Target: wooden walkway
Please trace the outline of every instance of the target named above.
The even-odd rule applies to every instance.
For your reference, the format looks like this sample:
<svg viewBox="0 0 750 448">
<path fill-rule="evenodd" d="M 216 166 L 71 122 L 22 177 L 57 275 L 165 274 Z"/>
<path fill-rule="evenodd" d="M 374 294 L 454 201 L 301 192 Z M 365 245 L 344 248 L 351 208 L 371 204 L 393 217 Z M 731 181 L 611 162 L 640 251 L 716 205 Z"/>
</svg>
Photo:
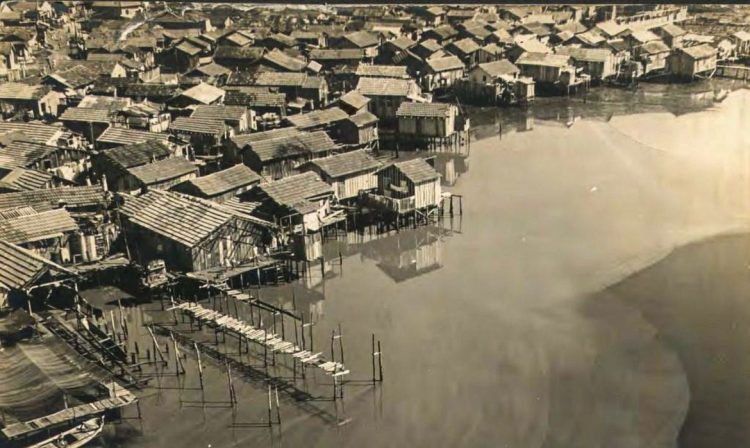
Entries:
<svg viewBox="0 0 750 448">
<path fill-rule="evenodd" d="M 203 324 L 234 333 L 263 346 L 274 352 L 290 355 L 305 365 L 318 368 L 327 374 L 336 377 L 348 374 L 349 372 L 342 363 L 331 361 L 326 361 L 321 352 L 316 353 L 303 349 L 292 342 L 286 341 L 277 335 L 251 325 L 245 322 L 235 318 L 204 307 L 198 304 L 189 302 L 183 302 L 171 308 L 182 310 Z"/>
<path fill-rule="evenodd" d="M 10 440 L 25 436 L 37 431 L 46 429 L 58 425 L 97 415 L 129 405 L 136 402 L 137 398 L 132 393 L 115 382 L 107 385 L 106 386 L 111 396 L 95 402 L 83 404 L 68 408 L 46 416 L 24 422 L 14 423 L 2 429 L 2 431 L 6 438 Z"/>
</svg>

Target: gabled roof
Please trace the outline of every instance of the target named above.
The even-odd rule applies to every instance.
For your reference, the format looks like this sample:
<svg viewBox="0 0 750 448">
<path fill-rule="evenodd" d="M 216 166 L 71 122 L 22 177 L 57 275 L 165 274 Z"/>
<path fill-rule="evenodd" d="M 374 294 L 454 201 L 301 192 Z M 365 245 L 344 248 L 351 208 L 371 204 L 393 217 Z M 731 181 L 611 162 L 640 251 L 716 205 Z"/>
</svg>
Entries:
<svg viewBox="0 0 750 448">
<path fill-rule="evenodd" d="M 128 169 L 129 173 L 145 185 L 149 185 L 177 178 L 192 173 L 198 173 L 198 167 L 193 163 L 182 157 L 173 157 L 138 166 Z"/>
<path fill-rule="evenodd" d="M 396 117 L 446 117 L 450 116 L 452 110 L 456 107 L 446 103 L 429 103 L 407 102 L 402 102 L 396 113 Z"/>
<path fill-rule="evenodd" d="M 360 78 L 357 85 L 356 90 L 365 96 L 388 96 L 407 97 L 411 95 L 418 95 L 420 90 L 413 80 L 406 80 L 391 78 Z"/>
<path fill-rule="evenodd" d="M 425 62 L 433 72 L 439 72 L 451 70 L 457 70 L 465 68 L 464 63 L 456 56 L 447 56 L 445 57 L 429 59 Z"/>
<path fill-rule="evenodd" d="M 65 111 L 59 118 L 62 122 L 71 121 L 93 123 L 109 123 L 111 114 L 109 109 L 100 109 L 80 107 L 73 107 L 65 110 Z"/>
<path fill-rule="evenodd" d="M 40 241 L 52 238 L 63 236 L 64 234 L 78 230 L 78 226 L 67 211 L 64 209 L 54 209 L 30 215 L 25 215 L 10 219 L 0 221 L 0 239 L 13 244 L 22 244 Z"/>
<path fill-rule="evenodd" d="M 310 59 L 321 61 L 332 60 L 360 60 L 364 58 L 364 51 L 361 49 L 314 49 L 310 51 Z"/>
<path fill-rule="evenodd" d="M 94 185 L 92 186 L 60 187 L 56 188 L 16 192 L 10 193 L 0 194 L 0 209 L 14 208 L 24 206 L 30 206 L 39 211 L 52 209 L 64 205 L 73 208 L 95 206 L 102 206 L 107 204 L 106 194 L 100 185 Z"/>
<path fill-rule="evenodd" d="M 533 65 L 540 66 L 563 67 L 569 65 L 570 56 L 559 54 L 553 54 L 529 52 L 525 52 L 515 62 L 516 65 Z"/>
<path fill-rule="evenodd" d="M 406 161 L 393 163 L 393 166 L 412 182 L 416 184 L 435 180 L 440 178 L 440 174 L 422 158 L 415 158 Z"/>
<path fill-rule="evenodd" d="M 26 167 L 56 151 L 58 148 L 30 141 L 14 140 L 4 147 L 0 149 L 0 167 L 8 169 L 19 167 Z"/>
<path fill-rule="evenodd" d="M 169 142 L 169 134 L 161 133 L 157 133 L 132 129 L 110 126 L 97 138 L 97 142 L 118 145 L 126 145 L 136 143 L 143 143 L 152 140 L 158 140 L 165 143 Z"/>
<path fill-rule="evenodd" d="M 360 109 L 364 107 L 369 103 L 370 99 L 362 95 L 359 91 L 355 90 L 351 90 L 339 98 L 339 102 L 350 106 L 356 109 Z"/>
<path fill-rule="evenodd" d="M 405 66 L 379 65 L 360 63 L 357 68 L 356 73 L 357 76 L 389 78 L 397 78 L 408 79 L 410 78 L 408 74 Z"/>
<path fill-rule="evenodd" d="M 303 130 L 320 126 L 326 126 L 346 119 L 350 116 L 341 109 L 336 107 L 325 109 L 321 109 L 306 113 L 288 116 L 287 121 L 297 128 Z"/>
<path fill-rule="evenodd" d="M 176 133 L 183 132 L 191 133 L 208 134 L 216 136 L 222 136 L 226 131 L 226 127 L 224 123 L 221 119 L 185 117 L 178 117 L 170 123 L 169 130 Z"/>
<path fill-rule="evenodd" d="M 704 44 L 700 45 L 685 47 L 680 50 L 689 56 L 694 59 L 699 59 L 708 58 L 717 55 L 717 50 L 709 45 Z"/>
<path fill-rule="evenodd" d="M 294 157 L 331 151 L 337 147 L 336 144 L 325 131 L 317 131 L 308 133 L 301 133 L 253 142 L 248 142 L 244 145 L 258 157 L 261 162 L 284 159 L 290 157 Z"/>
<path fill-rule="evenodd" d="M 434 39 L 428 39 L 419 43 L 417 46 L 423 48 L 428 51 L 433 53 L 442 49 L 444 47 Z"/>
<path fill-rule="evenodd" d="M 244 106 L 221 105 L 198 105 L 194 110 L 191 117 L 200 119 L 231 120 L 236 121 L 240 120 L 247 115 L 247 110 Z"/>
<path fill-rule="evenodd" d="M 100 157 L 106 158 L 118 165 L 124 168 L 129 168 L 150 163 L 156 159 L 160 159 L 169 157 L 171 153 L 170 149 L 164 142 L 156 140 L 152 140 L 144 142 L 125 145 L 106 150 L 101 153 Z"/>
<path fill-rule="evenodd" d="M 218 100 L 224 96 L 225 91 L 217 87 L 206 83 L 201 83 L 184 91 L 179 95 L 185 97 L 186 97 L 204 104 L 210 104 Z"/>
<path fill-rule="evenodd" d="M 324 173 L 332 178 L 337 178 L 348 175 L 377 169 L 381 166 L 380 162 L 363 150 L 357 150 L 349 152 L 318 159 L 311 161 L 310 164 L 316 166 Z"/>
<path fill-rule="evenodd" d="M 119 210 L 132 223 L 177 242 L 188 247 L 194 247 L 232 220 L 233 215 L 231 211 L 222 207 L 218 204 L 197 198 L 166 191 L 156 190 L 151 190 L 138 197 L 125 196 L 125 203 Z"/>
<path fill-rule="evenodd" d="M 643 44 L 641 48 L 645 53 L 650 54 L 655 54 L 667 52 L 670 52 L 670 48 L 661 40 L 654 40 Z"/>
<path fill-rule="evenodd" d="M 53 178 L 53 176 L 47 172 L 17 167 L 4 176 L 0 178 L 0 188 L 15 191 L 24 191 L 40 189 L 46 187 Z"/>
<path fill-rule="evenodd" d="M 277 50 L 266 53 L 262 58 L 262 60 L 270 63 L 291 72 L 298 72 L 304 70 L 307 65 L 306 61 L 292 57 L 281 51 Z"/>
<path fill-rule="evenodd" d="M 237 147 L 242 148 L 251 143 L 274 139 L 276 138 L 292 136 L 302 134 L 302 131 L 294 127 L 287 127 L 285 128 L 280 128 L 248 134 L 239 134 L 234 136 L 230 139 Z"/>
<path fill-rule="evenodd" d="M 343 35 L 343 38 L 350 42 L 359 48 L 365 48 L 379 45 L 379 40 L 377 35 L 364 30 Z"/>
<path fill-rule="evenodd" d="M 259 183 L 262 177 L 245 165 L 240 163 L 232 167 L 211 174 L 187 181 L 186 183 L 191 185 L 199 192 L 206 197 L 211 197 L 215 196 L 250 185 Z"/>
<path fill-rule="evenodd" d="M 309 209 L 309 200 L 334 194 L 331 186 L 320 179 L 317 174 L 311 172 L 307 172 L 266 183 L 261 183 L 257 188 L 264 193 L 272 200 L 279 205 L 300 211 Z"/>
<path fill-rule="evenodd" d="M 170 97 L 179 93 L 180 89 L 179 85 L 173 85 L 158 83 L 141 83 L 137 84 L 129 84 L 124 87 L 121 96 L 134 97 L 151 97 L 155 96 L 162 97 Z"/>
<path fill-rule="evenodd" d="M 512 75 L 520 73 L 520 69 L 515 65 L 505 58 L 501 60 L 479 64 L 478 66 L 488 74 L 493 77 L 498 77 L 504 75 Z"/>
<path fill-rule="evenodd" d="M 456 49 L 464 54 L 470 54 L 477 51 L 481 48 L 474 39 L 469 38 L 466 38 L 453 42 L 447 46 L 450 49 Z"/>
<path fill-rule="evenodd" d="M 14 289 L 22 289 L 31 286 L 35 280 L 39 278 L 47 272 L 52 271 L 69 274 L 73 275 L 73 272 L 38 255 L 28 250 L 6 241 L 0 240 L 0 285 Z"/>
</svg>

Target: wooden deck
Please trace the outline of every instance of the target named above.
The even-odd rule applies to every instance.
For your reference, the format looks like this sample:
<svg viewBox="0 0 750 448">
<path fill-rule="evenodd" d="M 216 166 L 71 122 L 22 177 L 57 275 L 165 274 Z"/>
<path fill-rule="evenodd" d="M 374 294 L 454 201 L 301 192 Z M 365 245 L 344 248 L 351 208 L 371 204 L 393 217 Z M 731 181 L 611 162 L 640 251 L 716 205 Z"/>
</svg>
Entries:
<svg viewBox="0 0 750 448">
<path fill-rule="evenodd" d="M 88 418 L 135 403 L 137 399 L 131 392 L 116 383 L 112 383 L 106 386 L 111 396 L 95 402 L 79 405 L 65 409 L 52 414 L 24 422 L 14 423 L 7 426 L 2 431 L 6 438 L 10 440 L 25 436 L 34 432 L 77 420 L 84 418 Z"/>
</svg>

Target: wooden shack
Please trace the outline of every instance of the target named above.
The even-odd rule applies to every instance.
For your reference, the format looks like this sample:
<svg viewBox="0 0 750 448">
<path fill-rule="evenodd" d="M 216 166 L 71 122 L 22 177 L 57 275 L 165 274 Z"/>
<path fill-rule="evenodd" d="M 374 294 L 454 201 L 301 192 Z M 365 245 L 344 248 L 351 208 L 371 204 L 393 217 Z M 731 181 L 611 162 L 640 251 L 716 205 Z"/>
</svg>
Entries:
<svg viewBox="0 0 750 448">
<path fill-rule="evenodd" d="M 74 251 L 72 240 L 79 228 L 67 210 L 61 208 L 38 212 L 30 207 L 16 208 L 11 215 L 7 209 L 0 217 L 0 239 L 9 243 L 18 245 L 44 258 L 60 264 L 65 264 L 73 262 Z"/>
<path fill-rule="evenodd" d="M 221 203 L 237 195 L 250 189 L 261 182 L 262 177 L 243 164 L 238 164 L 232 167 L 204 176 L 181 183 L 172 187 L 172 191 L 178 192 L 205 199 Z"/>
<path fill-rule="evenodd" d="M 305 132 L 296 132 L 298 133 L 264 140 L 247 142 L 242 149 L 243 162 L 254 171 L 269 179 L 279 179 L 294 174 L 302 163 L 318 158 L 327 156 L 338 146 L 325 131 Z"/>
<path fill-rule="evenodd" d="M 340 202 L 358 197 L 361 192 L 375 190 L 378 186 L 376 171 L 382 164 L 364 150 L 358 150 L 313 160 L 302 167 L 302 171 L 312 171 L 318 174 L 322 180 L 332 186 L 335 196 Z"/>
<path fill-rule="evenodd" d="M 163 259 L 169 269 L 184 272 L 197 271 L 218 267 L 227 267 L 252 259 L 264 250 L 271 242 L 274 225 L 254 217 L 238 213 L 217 203 L 177 193 L 158 190 L 152 190 L 138 197 L 127 197 L 120 209 L 121 220 L 130 252 L 136 261 L 143 265 L 154 259 Z"/>
<path fill-rule="evenodd" d="M 445 103 L 422 103 L 410 102 L 408 103 L 402 103 L 397 112 L 398 124 L 398 134 L 409 139 L 442 139 L 450 137 L 456 132 L 456 119 L 458 115 L 458 109 L 456 105 Z"/>
<path fill-rule="evenodd" d="M 673 76 L 684 79 L 691 79 L 710 77 L 716 69 L 717 63 L 717 50 L 709 45 L 699 45 L 675 49 L 676 50 L 669 56 L 668 63 L 669 71 Z"/>
<path fill-rule="evenodd" d="M 127 191 L 133 192 L 151 190 L 157 189 L 162 190 L 166 190 L 173 186 L 189 180 L 197 178 L 199 170 L 197 166 L 183 157 L 174 157 L 126 169 L 128 174 L 120 178 L 121 186 Z"/>
<path fill-rule="evenodd" d="M 364 96 L 370 99 L 368 106 L 369 111 L 378 117 L 382 123 L 389 124 L 395 124 L 396 112 L 402 103 L 417 100 L 422 100 L 420 96 L 421 92 L 419 88 L 414 81 L 410 80 L 394 79 L 360 78 L 357 85 L 356 90 Z"/>
<path fill-rule="evenodd" d="M 341 142 L 359 147 L 364 147 L 370 149 L 377 149 L 379 145 L 378 122 L 378 118 L 373 114 L 363 109 L 362 111 L 349 117 L 340 123 L 338 136 Z"/>
<path fill-rule="evenodd" d="M 440 181 L 440 174 L 422 158 L 415 158 L 409 160 L 392 163 L 382 168 L 377 172 L 379 196 L 383 199 L 382 203 L 391 211 L 401 214 L 438 207 L 442 199 L 442 193 Z"/>
<path fill-rule="evenodd" d="M 254 112 L 243 106 L 217 105 L 197 105 L 191 115 L 192 118 L 203 119 L 215 119 L 222 120 L 225 124 L 233 129 L 238 133 L 247 132 L 255 127 Z"/>
</svg>

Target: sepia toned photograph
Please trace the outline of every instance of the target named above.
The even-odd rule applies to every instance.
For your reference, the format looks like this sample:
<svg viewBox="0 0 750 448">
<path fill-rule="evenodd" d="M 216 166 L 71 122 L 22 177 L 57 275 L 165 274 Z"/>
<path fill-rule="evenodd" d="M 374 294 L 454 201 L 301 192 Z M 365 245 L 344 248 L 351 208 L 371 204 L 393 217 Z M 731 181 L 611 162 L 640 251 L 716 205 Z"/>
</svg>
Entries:
<svg viewBox="0 0 750 448">
<path fill-rule="evenodd" d="M 728 448 L 750 445 L 750 4 L 259 3 L 227 2 L 1 0 L 0 5 L 0 448 L 460 447 L 537 448 Z"/>
</svg>

